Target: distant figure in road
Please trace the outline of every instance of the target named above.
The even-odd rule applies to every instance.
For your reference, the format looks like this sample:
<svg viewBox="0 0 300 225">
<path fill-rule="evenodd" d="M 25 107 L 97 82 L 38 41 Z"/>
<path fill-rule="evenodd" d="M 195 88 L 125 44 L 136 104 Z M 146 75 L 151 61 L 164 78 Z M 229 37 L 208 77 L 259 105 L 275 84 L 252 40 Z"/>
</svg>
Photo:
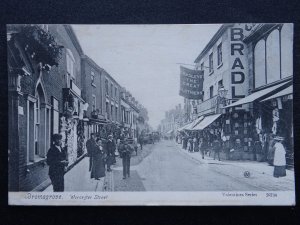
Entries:
<svg viewBox="0 0 300 225">
<path fill-rule="evenodd" d="M 218 137 L 215 137 L 215 140 L 213 142 L 214 156 L 214 161 L 217 154 L 218 158 L 218 160 L 221 161 L 220 159 L 220 155 L 221 145 L 219 139 L 218 141 Z"/>
<path fill-rule="evenodd" d="M 206 148 L 206 146 L 207 148 L 206 143 L 203 138 L 200 138 L 199 145 L 199 149 L 201 153 L 202 157 L 202 159 L 204 159 Z"/>
<path fill-rule="evenodd" d="M 102 144 L 102 142 L 100 138 L 97 138 L 96 142 L 97 144 L 93 155 L 92 162 L 91 178 L 93 178 L 97 180 L 101 179 L 100 178 L 105 176 L 105 155 L 104 150 Z"/>
<path fill-rule="evenodd" d="M 121 159 L 122 157 L 123 171 L 123 179 L 126 179 L 126 177 L 130 177 L 130 161 L 132 150 L 132 149 L 128 143 L 129 142 L 125 139 L 126 140 L 121 141 L 120 146 L 120 150 L 119 148 Z"/>
<path fill-rule="evenodd" d="M 89 158 L 89 171 L 91 171 L 92 167 L 92 161 L 93 153 L 95 149 L 96 145 L 96 135 L 93 133 L 91 133 L 91 137 L 88 141 L 87 139 L 86 145 L 87 151 L 87 155 Z"/>
<path fill-rule="evenodd" d="M 138 154 L 138 146 L 136 138 L 135 138 L 133 144 L 134 150 L 136 153 L 136 157 Z"/>
<path fill-rule="evenodd" d="M 110 172 L 111 170 L 111 165 L 115 163 L 115 152 L 116 146 L 114 141 L 113 140 L 113 136 L 111 135 L 109 135 L 108 138 L 106 145 L 106 150 L 107 160 L 106 164 L 107 162 L 107 171 Z"/>
<path fill-rule="evenodd" d="M 197 152 L 198 150 L 198 138 L 197 140 L 196 135 L 193 139 L 193 152 Z"/>
<path fill-rule="evenodd" d="M 275 151 L 274 154 L 274 163 L 273 161 L 274 167 L 274 171 L 273 176 L 277 178 L 286 176 L 286 151 L 282 143 L 282 141 L 285 139 L 282 137 L 276 136 L 274 139 L 276 142 L 274 146 Z"/>
<path fill-rule="evenodd" d="M 138 139 L 138 141 L 140 145 L 141 151 L 143 148 L 143 137 L 141 134 Z"/>
<path fill-rule="evenodd" d="M 47 155 L 47 163 L 49 166 L 49 175 L 51 182 L 53 186 L 53 191 L 56 192 L 63 192 L 64 190 L 64 175 L 67 164 L 68 166 L 67 154 L 66 150 L 61 147 L 62 145 L 62 136 L 59 134 L 53 134 L 52 139 L 53 139 L 53 143 L 50 149 L 48 150 Z"/>
<path fill-rule="evenodd" d="M 188 151 L 191 152 L 192 152 L 193 146 L 193 140 L 190 136 L 188 139 L 188 143 L 187 146 L 188 144 L 187 148 L 188 146 Z"/>
</svg>

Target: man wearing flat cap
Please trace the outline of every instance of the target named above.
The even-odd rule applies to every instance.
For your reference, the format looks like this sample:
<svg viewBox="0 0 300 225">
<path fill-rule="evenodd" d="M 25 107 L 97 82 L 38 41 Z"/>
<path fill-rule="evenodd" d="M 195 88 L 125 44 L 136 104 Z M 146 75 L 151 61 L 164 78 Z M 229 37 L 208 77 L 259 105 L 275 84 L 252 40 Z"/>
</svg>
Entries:
<svg viewBox="0 0 300 225">
<path fill-rule="evenodd" d="M 65 169 L 68 164 L 67 155 L 67 153 L 65 149 L 61 147 L 62 145 L 62 135 L 58 134 L 53 134 L 52 138 L 53 142 L 53 143 L 50 149 L 48 150 L 47 155 L 47 163 L 49 166 L 49 176 L 53 186 L 53 191 L 56 192 L 63 192 L 64 190 L 64 177 Z"/>
</svg>

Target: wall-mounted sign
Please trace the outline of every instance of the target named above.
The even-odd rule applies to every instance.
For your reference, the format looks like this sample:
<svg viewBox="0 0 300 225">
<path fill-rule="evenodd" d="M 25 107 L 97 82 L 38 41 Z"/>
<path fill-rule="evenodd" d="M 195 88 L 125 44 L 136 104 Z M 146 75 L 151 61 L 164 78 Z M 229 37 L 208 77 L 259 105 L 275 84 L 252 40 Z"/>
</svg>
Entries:
<svg viewBox="0 0 300 225">
<path fill-rule="evenodd" d="M 203 85 L 204 71 L 200 70 L 194 70 L 186 68 L 181 66 L 180 69 L 180 95 L 188 99 L 202 99 L 203 95 Z"/>
</svg>

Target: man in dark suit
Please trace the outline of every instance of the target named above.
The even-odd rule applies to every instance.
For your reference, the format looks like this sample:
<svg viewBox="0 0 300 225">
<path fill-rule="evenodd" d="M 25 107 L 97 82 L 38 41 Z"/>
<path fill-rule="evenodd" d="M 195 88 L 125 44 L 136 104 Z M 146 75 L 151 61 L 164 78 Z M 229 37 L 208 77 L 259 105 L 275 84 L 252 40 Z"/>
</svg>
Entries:
<svg viewBox="0 0 300 225">
<path fill-rule="evenodd" d="M 62 143 L 62 136 L 59 134 L 53 134 L 53 143 L 47 154 L 47 163 L 49 166 L 49 176 L 53 186 L 53 191 L 56 192 L 63 192 L 64 190 L 64 178 L 65 168 L 68 164 L 67 155 L 66 150 L 61 147 Z"/>
<path fill-rule="evenodd" d="M 115 161 L 115 153 L 116 145 L 113 139 L 113 136 L 111 135 L 109 135 L 108 138 L 106 145 L 107 162 L 107 171 L 110 172 L 111 170 L 111 166 Z"/>
<path fill-rule="evenodd" d="M 123 179 L 126 179 L 126 177 L 130 177 L 130 161 L 132 150 L 131 146 L 129 145 L 127 140 L 125 139 L 126 140 L 122 140 L 120 144 L 120 150 L 119 148 L 121 159 L 122 157 L 123 171 Z"/>
<path fill-rule="evenodd" d="M 88 141 L 87 139 L 86 145 L 87 151 L 87 156 L 88 156 L 90 160 L 89 161 L 89 171 L 91 171 L 92 165 L 92 160 L 93 154 L 96 144 L 96 135 L 93 133 L 91 133 L 91 137 Z"/>
</svg>

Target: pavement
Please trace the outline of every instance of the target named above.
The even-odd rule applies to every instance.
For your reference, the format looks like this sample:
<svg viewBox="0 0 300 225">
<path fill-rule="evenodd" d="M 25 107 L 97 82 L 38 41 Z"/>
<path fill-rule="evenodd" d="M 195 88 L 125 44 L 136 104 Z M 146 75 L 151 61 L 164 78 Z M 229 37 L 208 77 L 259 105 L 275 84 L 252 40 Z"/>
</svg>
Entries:
<svg viewBox="0 0 300 225">
<path fill-rule="evenodd" d="M 117 163 L 111 167 L 114 172 L 106 172 L 106 176 L 99 180 L 91 179 L 89 170 L 88 172 L 89 164 L 89 158 L 85 157 L 77 164 L 70 170 L 65 174 L 65 192 L 96 192 L 115 191 L 115 182 L 116 184 L 116 191 L 130 191 L 128 190 L 137 191 L 145 191 L 145 190 L 136 172 L 132 171 L 130 180 L 122 180 L 122 162 L 121 158 L 117 157 Z M 146 157 L 150 154 L 152 149 L 154 145 L 144 145 L 142 151 L 139 147 L 137 156 L 134 152 L 131 158 L 131 162 L 132 168 L 139 163 Z M 53 192 L 53 186 L 49 185 L 43 192 Z"/>
<path fill-rule="evenodd" d="M 90 176 L 90 172 L 88 171 L 89 167 L 89 159 L 90 158 L 86 157 L 81 160 L 81 161 L 65 174 L 65 192 L 71 191 L 78 192 L 99 192 L 105 191 L 108 181 L 106 180 L 110 178 L 111 177 L 107 176 L 99 180 L 91 179 Z M 44 190 L 44 192 L 53 192 L 53 186 L 51 185 Z"/>
</svg>

